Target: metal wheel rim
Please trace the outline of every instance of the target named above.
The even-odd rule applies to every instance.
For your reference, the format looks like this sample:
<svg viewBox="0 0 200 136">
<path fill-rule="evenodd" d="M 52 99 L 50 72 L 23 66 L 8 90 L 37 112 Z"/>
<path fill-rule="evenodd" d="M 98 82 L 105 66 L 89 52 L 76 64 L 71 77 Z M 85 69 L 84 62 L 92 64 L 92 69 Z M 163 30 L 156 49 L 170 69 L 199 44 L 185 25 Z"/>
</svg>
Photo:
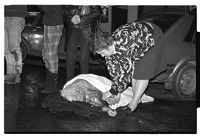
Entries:
<svg viewBox="0 0 200 136">
<path fill-rule="evenodd" d="M 193 70 L 188 70 L 184 72 L 180 79 L 180 88 L 182 93 L 186 95 L 189 95 L 196 91 L 196 72 Z"/>
</svg>

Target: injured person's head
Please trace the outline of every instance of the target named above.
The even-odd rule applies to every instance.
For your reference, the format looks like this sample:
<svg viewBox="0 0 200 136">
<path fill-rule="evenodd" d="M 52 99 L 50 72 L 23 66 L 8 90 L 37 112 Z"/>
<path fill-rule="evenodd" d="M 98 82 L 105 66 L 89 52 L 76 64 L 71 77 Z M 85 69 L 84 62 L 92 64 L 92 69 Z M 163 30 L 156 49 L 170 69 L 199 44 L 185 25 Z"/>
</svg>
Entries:
<svg viewBox="0 0 200 136">
<path fill-rule="evenodd" d="M 107 104 L 107 103 L 102 100 L 102 95 L 103 93 L 97 89 L 97 88 L 92 85 L 87 81 L 83 79 L 78 79 L 74 81 L 74 82 L 67 86 L 62 90 L 61 91 L 61 95 L 65 98 L 70 101 L 81 101 L 89 103 L 94 106 L 101 107 L 103 108 L 101 108 L 103 112 L 107 112 L 109 116 L 115 116 L 117 114 L 116 111 L 111 109 Z"/>
<path fill-rule="evenodd" d="M 101 98 L 103 93 L 101 92 L 96 88 L 90 84 L 90 83 L 83 79 L 78 79 L 76 80 L 72 83 L 64 88 L 61 92 L 62 92 L 62 96 L 68 100 L 71 101 L 83 101 L 91 104 L 95 106 L 103 106 L 102 100 Z"/>
</svg>

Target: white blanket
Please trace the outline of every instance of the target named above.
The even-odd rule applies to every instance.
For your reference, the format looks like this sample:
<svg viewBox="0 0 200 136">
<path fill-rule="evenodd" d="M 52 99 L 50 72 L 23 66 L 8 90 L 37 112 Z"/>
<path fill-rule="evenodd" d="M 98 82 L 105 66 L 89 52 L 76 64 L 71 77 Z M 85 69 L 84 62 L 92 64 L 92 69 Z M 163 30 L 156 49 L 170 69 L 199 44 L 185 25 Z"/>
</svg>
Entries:
<svg viewBox="0 0 200 136">
<path fill-rule="evenodd" d="M 90 83 L 90 84 L 94 86 L 102 92 L 106 92 L 110 90 L 112 84 L 111 80 L 110 80 L 105 77 L 97 75 L 91 74 L 81 74 L 75 77 L 71 80 L 66 83 L 61 91 L 61 96 L 65 97 L 67 95 L 64 90 L 64 88 L 71 84 L 76 80 L 79 79 L 83 79 Z M 121 92 L 121 97 L 119 103 L 118 103 L 114 105 L 110 105 L 110 108 L 115 109 L 121 106 L 125 106 L 130 103 L 131 100 L 133 95 L 132 88 L 133 87 L 128 87 L 122 94 Z M 143 94 L 143 95 L 140 100 L 140 102 L 144 103 L 146 102 L 150 102 L 154 101 L 154 98 L 150 96 Z"/>
</svg>

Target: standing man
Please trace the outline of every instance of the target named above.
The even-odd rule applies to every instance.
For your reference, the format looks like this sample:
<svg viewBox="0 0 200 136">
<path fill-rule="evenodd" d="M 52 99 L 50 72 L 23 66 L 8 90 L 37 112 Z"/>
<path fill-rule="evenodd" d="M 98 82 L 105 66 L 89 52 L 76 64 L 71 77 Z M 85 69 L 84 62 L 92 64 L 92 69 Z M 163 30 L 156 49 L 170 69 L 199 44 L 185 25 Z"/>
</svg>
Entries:
<svg viewBox="0 0 200 136">
<path fill-rule="evenodd" d="M 90 48 L 90 44 L 92 41 L 91 35 L 92 31 L 94 34 L 95 30 L 95 27 L 99 18 L 101 14 L 101 7 L 99 6 L 91 6 L 83 5 L 85 6 L 80 6 L 68 5 L 70 6 L 66 6 L 64 16 L 65 27 L 66 31 L 66 35 L 65 42 L 67 50 L 66 55 L 66 69 L 67 81 L 68 81 L 74 77 L 75 67 L 75 62 L 77 58 L 77 49 L 79 45 L 80 47 L 79 58 L 80 70 L 81 74 L 85 74 L 88 73 L 89 69 L 89 62 Z"/>
<path fill-rule="evenodd" d="M 53 92 L 57 90 L 57 84 L 58 66 L 58 54 L 57 56 L 58 50 L 58 46 L 61 38 L 63 26 L 63 7 L 60 5 L 43 5 L 38 7 L 43 11 L 44 15 L 43 14 L 44 33 L 44 44 L 42 52 L 43 59 L 45 63 L 46 71 L 46 86 L 44 90 L 42 90 L 42 93 L 49 93 Z"/>
<path fill-rule="evenodd" d="M 7 66 L 6 70 L 6 74 L 4 78 L 6 84 L 12 84 L 19 83 L 20 81 L 20 75 L 22 72 L 22 54 L 20 49 L 21 35 L 25 25 L 25 17 L 27 13 L 27 6 L 25 5 L 6 5 L 5 8 L 4 32 L 5 38 L 4 54 L 6 61 L 6 66 Z"/>
</svg>

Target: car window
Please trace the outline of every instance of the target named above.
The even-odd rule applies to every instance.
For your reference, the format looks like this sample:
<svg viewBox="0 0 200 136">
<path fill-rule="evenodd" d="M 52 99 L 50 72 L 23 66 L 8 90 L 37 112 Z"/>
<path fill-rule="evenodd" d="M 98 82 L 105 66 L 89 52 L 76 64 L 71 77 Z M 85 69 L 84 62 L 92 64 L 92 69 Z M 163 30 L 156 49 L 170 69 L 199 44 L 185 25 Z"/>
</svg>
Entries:
<svg viewBox="0 0 200 136">
<path fill-rule="evenodd" d="M 197 18 L 196 12 L 196 8 L 192 8 L 192 11 L 191 9 L 190 14 L 193 18 L 194 19 L 190 21 L 192 21 L 192 23 L 188 32 L 184 39 L 186 42 L 191 42 L 195 43 L 196 42 L 195 35 L 197 31 L 197 22 L 196 18 Z"/>
<path fill-rule="evenodd" d="M 25 21 L 26 21 L 26 25 L 31 26 L 42 27 L 43 26 L 42 23 L 42 16 L 40 12 L 28 12 L 28 16 L 26 16 Z"/>
<path fill-rule="evenodd" d="M 195 34 L 197 31 L 197 24 L 196 19 L 195 17 L 192 21 L 192 23 L 189 30 L 186 35 L 184 39 L 184 41 L 189 42 L 194 42 Z"/>
<path fill-rule="evenodd" d="M 26 25 L 31 26 L 35 26 L 40 27 L 44 26 L 42 24 L 42 14 L 39 8 L 37 7 L 39 6 L 33 5 L 29 5 L 27 6 L 28 8 L 28 13 L 25 19 L 26 23 Z"/>
<path fill-rule="evenodd" d="M 142 20 L 148 21 L 152 22 L 157 25 L 161 28 L 163 32 L 165 32 L 176 22 L 180 19 L 182 15 L 166 14 L 158 14 L 156 15 L 150 15 L 146 17 L 139 19 Z"/>
<path fill-rule="evenodd" d="M 25 20 L 26 24 L 33 24 L 31 23 L 35 20 L 36 16 L 31 16 L 29 15 L 25 17 Z"/>
</svg>

